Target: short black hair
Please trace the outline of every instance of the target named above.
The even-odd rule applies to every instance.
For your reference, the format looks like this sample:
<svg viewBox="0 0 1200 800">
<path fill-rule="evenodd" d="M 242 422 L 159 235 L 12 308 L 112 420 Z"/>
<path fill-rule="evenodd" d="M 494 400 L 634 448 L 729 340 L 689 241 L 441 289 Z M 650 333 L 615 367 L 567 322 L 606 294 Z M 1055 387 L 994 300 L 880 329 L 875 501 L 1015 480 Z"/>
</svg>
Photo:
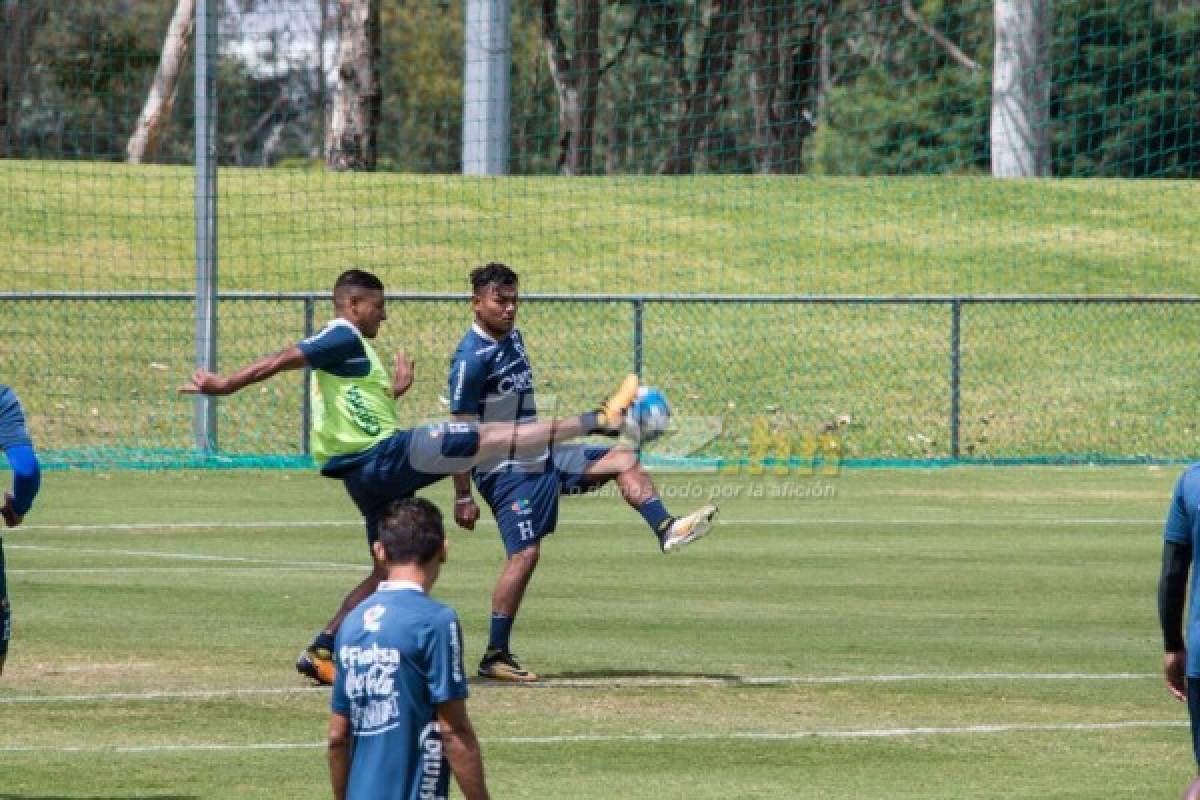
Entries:
<svg viewBox="0 0 1200 800">
<path fill-rule="evenodd" d="M 441 512 L 434 504 L 424 498 L 414 497 L 395 501 L 389 504 L 379 520 L 379 538 L 383 546 L 387 563 L 392 564 L 426 563 L 438 555 L 442 548 L 445 537 Z"/>
<path fill-rule="evenodd" d="M 341 273 L 334 284 L 333 291 L 335 300 L 345 291 L 351 289 L 359 289 L 383 291 L 384 287 L 382 281 L 373 273 L 357 268 L 349 268 Z"/>
<path fill-rule="evenodd" d="M 518 274 L 505 264 L 498 262 L 490 262 L 471 271 L 470 278 L 473 293 L 478 294 L 488 286 L 494 284 L 499 286 L 512 287 L 518 284 Z"/>
</svg>

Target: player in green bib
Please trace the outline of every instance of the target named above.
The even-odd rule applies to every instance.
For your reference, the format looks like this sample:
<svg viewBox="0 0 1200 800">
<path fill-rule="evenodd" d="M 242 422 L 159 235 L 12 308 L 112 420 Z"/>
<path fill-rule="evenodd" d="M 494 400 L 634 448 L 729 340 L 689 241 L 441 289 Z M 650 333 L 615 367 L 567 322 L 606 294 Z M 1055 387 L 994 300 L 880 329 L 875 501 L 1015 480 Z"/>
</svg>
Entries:
<svg viewBox="0 0 1200 800">
<path fill-rule="evenodd" d="M 378 537 L 378 517 L 392 501 L 413 496 L 415 492 L 445 477 L 470 470 L 480 460 L 539 449 L 551 444 L 594 433 L 615 434 L 638 389 L 637 377 L 631 374 L 598 410 L 571 417 L 530 424 L 449 422 L 400 429 L 393 401 L 408 391 L 413 379 L 412 364 L 402 351 L 396 354 L 391 377 L 370 344 L 387 316 L 383 283 L 373 273 L 351 268 L 340 275 L 332 289 L 336 317 L 316 335 L 250 364 L 228 376 L 198 369 L 180 391 L 189 394 L 227 395 L 284 371 L 312 367 L 312 452 L 323 476 L 340 480 L 365 519 L 369 547 Z M 296 662 L 297 671 L 325 685 L 333 682 L 333 640 L 343 617 L 376 589 L 387 573 L 384 565 L 374 561 L 371 573 L 346 595 L 338 611 Z"/>
</svg>

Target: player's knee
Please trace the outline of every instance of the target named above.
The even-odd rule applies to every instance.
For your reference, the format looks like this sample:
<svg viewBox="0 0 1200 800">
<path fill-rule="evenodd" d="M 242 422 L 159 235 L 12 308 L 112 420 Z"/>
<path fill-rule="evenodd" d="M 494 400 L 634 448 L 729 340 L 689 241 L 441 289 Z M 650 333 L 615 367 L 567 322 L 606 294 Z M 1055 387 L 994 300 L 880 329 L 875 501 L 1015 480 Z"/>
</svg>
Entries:
<svg viewBox="0 0 1200 800">
<path fill-rule="evenodd" d="M 1183 800 L 1200 800 L 1200 777 L 1197 777 L 1188 787 L 1183 796 Z"/>
<path fill-rule="evenodd" d="M 613 468 L 618 475 L 635 474 L 643 472 L 643 469 L 636 451 L 624 446 L 616 446 L 610 451 L 608 458 L 612 460 Z"/>
<path fill-rule="evenodd" d="M 525 574 L 532 573 L 536 567 L 540 558 L 540 545 L 535 542 L 529 546 L 513 554 L 510 558 L 511 564 Z"/>
</svg>

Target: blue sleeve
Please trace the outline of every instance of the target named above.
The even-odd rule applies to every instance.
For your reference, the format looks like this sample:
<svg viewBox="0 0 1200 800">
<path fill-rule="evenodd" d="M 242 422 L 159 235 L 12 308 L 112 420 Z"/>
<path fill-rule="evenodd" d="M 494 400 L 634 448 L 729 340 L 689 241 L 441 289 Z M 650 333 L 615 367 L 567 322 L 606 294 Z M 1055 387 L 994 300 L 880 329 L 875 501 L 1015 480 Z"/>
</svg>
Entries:
<svg viewBox="0 0 1200 800">
<path fill-rule="evenodd" d="M 331 693 L 331 711 L 349 718 L 351 714 L 351 701 L 345 685 L 347 672 L 341 662 L 339 656 L 342 638 L 340 632 L 345 626 L 344 621 L 335 640 L 333 654 L 335 665 L 335 677 Z"/>
<path fill-rule="evenodd" d="M 461 413 L 480 415 L 486 376 L 484 362 L 461 349 L 455 354 L 451 367 L 448 382 L 448 393 L 450 401 L 450 412 L 457 414 Z"/>
<path fill-rule="evenodd" d="M 350 360 L 363 358 L 362 344 L 358 336 L 344 325 L 330 325 L 315 335 L 300 342 L 298 346 L 311 367 L 328 371 Z"/>
<path fill-rule="evenodd" d="M 1181 544 L 1192 544 L 1192 527 L 1189 517 L 1185 483 L 1191 471 L 1187 471 L 1181 476 L 1176 485 L 1173 494 L 1164 528 L 1164 537 L 1166 541 Z"/>
<path fill-rule="evenodd" d="M 33 447 L 26 445 L 19 445 L 5 450 L 8 461 L 13 472 L 13 510 L 19 515 L 23 516 L 29 512 L 41 485 L 40 466 Z"/>
<path fill-rule="evenodd" d="M 435 705 L 467 697 L 468 691 L 462 656 L 462 636 L 459 621 L 453 610 L 447 608 L 435 617 L 426 643 L 427 685 L 431 702 Z"/>
</svg>

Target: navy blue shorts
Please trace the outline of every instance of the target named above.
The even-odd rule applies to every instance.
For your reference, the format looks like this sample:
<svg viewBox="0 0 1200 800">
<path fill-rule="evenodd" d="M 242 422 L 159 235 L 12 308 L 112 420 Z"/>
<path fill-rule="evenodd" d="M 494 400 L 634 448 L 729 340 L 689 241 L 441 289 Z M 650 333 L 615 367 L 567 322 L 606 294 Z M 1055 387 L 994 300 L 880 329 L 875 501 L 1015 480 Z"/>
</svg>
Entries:
<svg viewBox="0 0 1200 800">
<path fill-rule="evenodd" d="M 495 517 L 507 554 L 512 555 L 538 542 L 556 529 L 559 495 L 580 494 L 597 488 L 610 478 L 588 478 L 585 471 L 610 452 L 609 446 L 555 445 L 550 463 L 540 472 L 507 471 L 476 477 L 476 484 Z"/>
<path fill-rule="evenodd" d="M 1194 757 L 1200 769 L 1200 677 L 1193 677 L 1189 675 L 1186 679 L 1186 690 Z"/>
<path fill-rule="evenodd" d="M 32 442 L 26 429 L 25 415 L 16 395 L 9 387 L 0 385 L 0 450 L 5 450 L 18 446 L 32 446 Z"/>
<path fill-rule="evenodd" d="M 326 474 L 340 479 L 365 520 L 368 543 L 372 543 L 378 539 L 378 518 L 392 501 L 411 497 L 418 491 L 450 475 L 468 471 L 479 448 L 478 426 L 474 423 L 448 422 L 422 426 L 411 430 L 398 431 L 369 449 L 346 470 Z"/>
</svg>

